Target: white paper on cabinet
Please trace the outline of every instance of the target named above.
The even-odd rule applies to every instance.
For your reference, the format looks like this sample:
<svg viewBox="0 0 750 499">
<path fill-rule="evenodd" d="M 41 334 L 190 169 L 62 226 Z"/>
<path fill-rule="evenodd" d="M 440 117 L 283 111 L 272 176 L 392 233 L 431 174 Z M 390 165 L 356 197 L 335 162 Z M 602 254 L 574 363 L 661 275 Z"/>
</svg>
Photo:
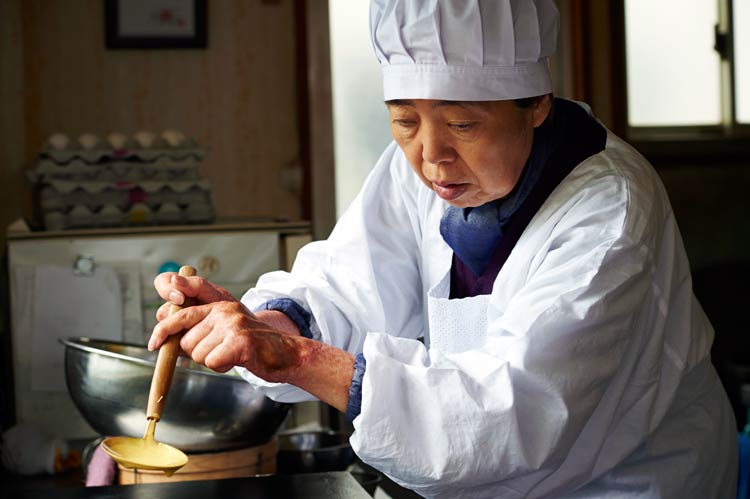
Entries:
<svg viewBox="0 0 750 499">
<path fill-rule="evenodd" d="M 32 341 L 32 391 L 65 391 L 64 347 L 59 340 L 77 336 L 82 336 L 111 341 L 121 341 L 123 319 L 121 285 L 115 270 L 107 267 L 97 267 L 93 274 L 84 276 L 74 274 L 72 267 L 40 266 L 35 268 Z"/>
</svg>

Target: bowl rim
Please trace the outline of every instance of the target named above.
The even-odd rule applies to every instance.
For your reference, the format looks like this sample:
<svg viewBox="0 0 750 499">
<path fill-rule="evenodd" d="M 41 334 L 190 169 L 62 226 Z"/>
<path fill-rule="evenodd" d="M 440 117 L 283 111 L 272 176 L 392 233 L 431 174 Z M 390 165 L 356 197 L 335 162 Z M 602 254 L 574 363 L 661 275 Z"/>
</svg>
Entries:
<svg viewBox="0 0 750 499">
<path fill-rule="evenodd" d="M 86 344 L 88 342 L 95 342 L 135 348 L 147 350 L 146 346 L 134 343 L 106 340 L 82 336 L 78 337 L 71 337 L 57 340 L 67 348 L 70 348 L 109 357 L 115 358 L 136 364 L 153 367 L 155 366 L 156 362 L 110 351 L 102 349 Z M 180 366 L 176 366 L 176 371 L 185 371 L 196 374 L 221 378 L 221 379 L 247 383 L 240 375 L 229 375 L 212 371 L 208 368 L 196 369 Z M 180 354 L 180 357 L 193 361 L 192 360 Z"/>
</svg>

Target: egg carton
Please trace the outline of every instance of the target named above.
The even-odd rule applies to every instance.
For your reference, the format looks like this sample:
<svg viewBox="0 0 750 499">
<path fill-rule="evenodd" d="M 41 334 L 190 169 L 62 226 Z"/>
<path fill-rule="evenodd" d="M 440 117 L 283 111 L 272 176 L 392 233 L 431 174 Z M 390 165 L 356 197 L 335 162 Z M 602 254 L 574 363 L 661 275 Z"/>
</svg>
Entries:
<svg viewBox="0 0 750 499">
<path fill-rule="evenodd" d="M 128 159 L 132 159 L 144 161 L 154 161 L 160 158 L 176 161 L 191 159 L 201 161 L 206 158 L 207 148 L 191 147 L 189 148 L 149 149 L 127 149 L 117 150 L 105 148 L 101 149 L 77 149 L 59 150 L 45 149 L 40 154 L 40 158 L 52 160 L 59 164 L 67 164 L 77 158 L 90 164 L 95 164 L 104 161 L 110 161 Z"/>
<path fill-rule="evenodd" d="M 163 204 L 173 204 L 184 206 L 195 204 L 211 204 L 211 186 L 208 180 L 193 180 L 189 181 L 145 181 L 133 183 L 129 182 L 69 181 L 52 181 L 44 184 L 39 190 L 38 202 L 42 212 L 46 213 L 55 211 L 66 212 L 76 206 L 84 206 L 93 211 L 105 205 L 110 205 L 122 209 L 127 209 L 131 206 L 140 203 L 153 207 Z"/>
<path fill-rule="evenodd" d="M 73 140 L 63 133 L 59 132 L 52 134 L 46 141 L 40 154 L 40 158 L 51 160 L 59 164 L 66 164 L 76 159 L 92 164 L 106 161 L 127 160 L 153 161 L 160 158 L 179 160 L 193 159 L 200 161 L 206 157 L 207 149 L 203 147 L 199 147 L 193 139 L 188 138 L 181 132 L 174 130 L 166 130 L 158 135 L 150 131 L 140 131 L 130 136 L 124 134 L 120 132 L 113 132 L 103 138 L 91 133 L 86 133 Z"/>
<path fill-rule="evenodd" d="M 108 204 L 93 209 L 79 203 L 68 210 L 53 210 L 44 212 L 43 219 L 46 230 L 61 230 L 81 228 L 118 227 L 158 225 L 172 225 L 210 223 L 215 220 L 215 214 L 212 206 L 208 203 L 195 203 L 187 205 L 178 205 L 174 203 L 164 203 L 154 206 L 143 203 L 136 203 L 124 209 L 114 205 Z"/>
<path fill-rule="evenodd" d="M 87 163 L 78 157 L 66 164 L 62 164 L 46 159 L 39 160 L 34 168 L 26 172 L 27 178 L 32 182 L 37 183 L 57 180 L 78 181 L 128 181 L 135 182 L 145 180 L 194 180 L 199 179 L 199 163 L 193 158 L 178 160 L 159 158 L 152 162 L 115 161 L 106 163 L 92 164 Z"/>
</svg>

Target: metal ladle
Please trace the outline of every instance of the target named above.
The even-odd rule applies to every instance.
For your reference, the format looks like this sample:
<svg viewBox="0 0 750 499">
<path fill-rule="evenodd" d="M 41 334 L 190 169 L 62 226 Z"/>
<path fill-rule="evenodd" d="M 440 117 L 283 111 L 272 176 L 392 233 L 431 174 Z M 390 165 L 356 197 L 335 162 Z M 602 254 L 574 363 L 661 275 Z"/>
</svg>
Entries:
<svg viewBox="0 0 750 499">
<path fill-rule="evenodd" d="M 181 451 L 173 447 L 155 440 L 154 436 L 156 424 L 160 419 L 166 401 L 166 397 L 170 386 L 179 352 L 180 334 L 169 336 L 159 349 L 158 355 L 150 389 L 146 414 L 147 414 L 148 425 L 143 438 L 123 437 L 111 437 L 104 440 L 101 445 L 102 449 L 123 467 L 150 470 L 162 471 L 169 477 L 188 462 L 188 457 Z M 190 266 L 183 266 L 178 273 L 182 276 L 196 276 L 196 269 Z M 169 311 L 170 316 L 184 307 L 172 304 Z"/>
</svg>

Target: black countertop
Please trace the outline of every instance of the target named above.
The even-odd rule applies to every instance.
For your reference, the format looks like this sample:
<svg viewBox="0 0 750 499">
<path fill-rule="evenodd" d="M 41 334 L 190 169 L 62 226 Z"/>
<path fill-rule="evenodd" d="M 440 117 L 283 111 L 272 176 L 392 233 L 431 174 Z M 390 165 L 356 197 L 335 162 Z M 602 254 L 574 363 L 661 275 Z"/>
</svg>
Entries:
<svg viewBox="0 0 750 499">
<path fill-rule="evenodd" d="M 11 490 L 11 496 L 5 496 L 5 491 L 0 495 L 17 499 L 106 499 L 115 498 L 138 499 L 270 499 L 294 499 L 298 498 L 313 499 L 369 499 L 369 495 L 348 472 L 328 472 L 287 475 L 273 475 L 260 477 L 150 484 L 96 487 L 36 488 Z"/>
</svg>

